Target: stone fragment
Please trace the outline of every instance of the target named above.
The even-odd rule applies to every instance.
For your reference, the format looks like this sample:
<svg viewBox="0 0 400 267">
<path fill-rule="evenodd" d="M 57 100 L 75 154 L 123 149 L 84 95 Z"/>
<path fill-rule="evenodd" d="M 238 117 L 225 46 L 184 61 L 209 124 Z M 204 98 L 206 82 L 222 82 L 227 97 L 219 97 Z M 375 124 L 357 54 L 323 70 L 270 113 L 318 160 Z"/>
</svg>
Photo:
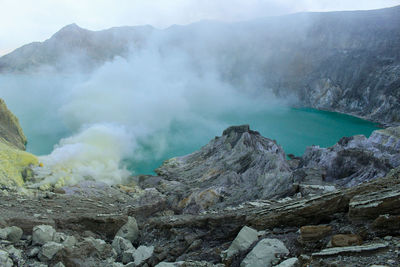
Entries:
<svg viewBox="0 0 400 267">
<path fill-rule="evenodd" d="M 228 259 L 239 252 L 247 250 L 252 244 L 258 240 L 258 232 L 250 227 L 244 226 L 240 231 L 230 246 L 227 250 L 223 252 L 223 257 L 224 259 Z"/>
<path fill-rule="evenodd" d="M 350 246 L 361 245 L 363 241 L 362 242 L 362 238 L 358 235 L 352 234 L 340 234 L 332 236 L 331 243 L 333 247 L 345 247 Z"/>
<path fill-rule="evenodd" d="M 46 243 L 42 246 L 42 247 L 39 253 L 38 257 L 40 261 L 45 262 L 50 260 L 54 257 L 56 253 L 62 249 L 63 249 L 64 246 L 61 244 L 51 241 Z"/>
<path fill-rule="evenodd" d="M 359 246 L 342 247 L 338 247 L 325 249 L 319 252 L 314 253 L 311 255 L 315 257 L 322 256 L 329 256 L 336 255 L 344 253 L 357 253 L 376 250 L 381 249 L 388 247 L 388 243 L 374 243 L 376 244 L 371 244 Z"/>
<path fill-rule="evenodd" d="M 290 258 L 286 260 L 275 266 L 276 267 L 295 267 L 299 266 L 299 260 L 295 257 L 291 258 Z"/>
<path fill-rule="evenodd" d="M 35 261 L 31 263 L 30 263 L 29 267 L 48 267 L 48 265 L 46 264 Z"/>
<path fill-rule="evenodd" d="M 118 255 L 121 255 L 123 252 L 134 248 L 131 242 L 128 240 L 119 236 L 116 236 L 113 241 L 112 244 L 113 249 L 115 250 Z"/>
<path fill-rule="evenodd" d="M 53 237 L 53 241 L 58 243 L 62 243 L 66 240 L 67 236 L 66 234 L 58 232 L 54 233 Z"/>
<path fill-rule="evenodd" d="M 134 263 L 137 265 L 139 265 L 143 263 L 153 255 L 154 247 L 155 246 L 148 246 L 150 247 L 144 246 L 139 246 L 136 250 L 133 255 L 134 259 Z"/>
<path fill-rule="evenodd" d="M 32 237 L 32 241 L 33 245 L 37 245 L 35 244 L 41 245 L 45 244 L 47 242 L 52 241 L 55 233 L 56 233 L 55 229 L 52 226 L 48 225 L 38 225 L 34 227 L 33 228 Z"/>
<path fill-rule="evenodd" d="M 240 265 L 240 267 L 268 267 L 272 266 L 277 263 L 276 261 L 280 255 L 285 255 L 290 254 L 288 250 L 283 243 L 283 242 L 277 239 L 270 239 L 266 238 L 261 240 L 249 253 L 245 258 Z"/>
<path fill-rule="evenodd" d="M 97 239 L 92 237 L 86 237 L 88 238 L 84 238 L 84 242 L 85 241 L 90 244 L 90 246 L 94 247 L 97 251 L 101 253 L 106 250 L 108 250 L 109 246 L 105 241 L 101 239 Z"/>
<path fill-rule="evenodd" d="M 390 234 L 394 232 L 400 232 L 400 215 L 394 215 L 384 214 L 386 215 L 381 215 L 377 218 L 374 220 L 372 225 L 374 229 L 379 231 L 382 232 Z"/>
<path fill-rule="evenodd" d="M 9 253 L 3 250 L 0 250 L 0 266 L 9 267 L 13 267 L 13 262 L 11 258 L 9 257 Z"/>
<path fill-rule="evenodd" d="M 225 265 L 223 264 L 215 264 L 204 261 L 180 261 L 176 262 L 162 262 L 158 263 L 155 267 L 181 267 L 179 266 L 186 267 L 225 267 Z"/>
<path fill-rule="evenodd" d="M 7 247 L 7 251 L 12 258 L 17 260 L 18 262 L 22 260 L 23 260 L 22 254 L 22 250 L 18 249 L 11 245 Z"/>
<path fill-rule="evenodd" d="M 116 235 L 126 239 L 133 243 L 136 241 L 139 235 L 139 230 L 137 224 L 137 223 L 134 217 L 128 217 L 128 222 L 120 228 Z"/>
<path fill-rule="evenodd" d="M 380 215 L 385 214 L 400 215 L 400 187 L 396 186 L 397 187 L 381 190 L 367 194 L 361 194 L 356 196 L 352 198 L 349 204 L 349 218 L 353 220 L 371 219 L 375 219 Z"/>
<path fill-rule="evenodd" d="M 13 243 L 14 243 L 18 242 L 21 238 L 23 233 L 23 231 L 21 228 L 14 226 L 10 226 L 12 227 L 8 227 L 1 229 L 0 230 L 0 239 L 5 239 Z"/>
<path fill-rule="evenodd" d="M 65 265 L 61 262 L 59 262 L 52 267 L 65 267 Z"/>
<path fill-rule="evenodd" d="M 75 237 L 73 236 L 66 236 L 65 240 L 61 243 L 66 247 L 72 247 L 76 245 L 77 241 Z"/>
<path fill-rule="evenodd" d="M 40 248 L 38 247 L 34 247 L 28 251 L 28 254 L 27 252 L 28 257 L 32 258 L 36 257 L 39 253 L 40 252 Z"/>
<path fill-rule="evenodd" d="M 135 248 L 131 248 L 131 249 L 126 250 L 121 253 L 122 255 L 122 261 L 125 265 L 126 264 L 130 262 L 133 262 L 134 260 L 134 254 L 136 250 Z"/>
<path fill-rule="evenodd" d="M 304 226 L 300 228 L 300 232 L 302 241 L 309 242 L 313 242 L 318 241 L 322 239 L 330 234 L 332 230 L 332 227 L 328 225 L 310 225 L 308 226 Z"/>
</svg>

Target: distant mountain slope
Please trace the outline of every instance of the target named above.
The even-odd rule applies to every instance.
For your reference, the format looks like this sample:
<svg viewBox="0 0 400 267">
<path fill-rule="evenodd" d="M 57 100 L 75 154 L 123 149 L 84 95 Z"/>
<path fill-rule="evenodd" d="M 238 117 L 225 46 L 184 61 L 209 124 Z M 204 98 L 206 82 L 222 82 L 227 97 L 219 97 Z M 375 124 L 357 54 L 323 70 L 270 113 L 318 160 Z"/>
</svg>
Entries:
<svg viewBox="0 0 400 267">
<path fill-rule="evenodd" d="M 140 46 L 144 37 L 149 35 L 154 29 L 150 26 L 126 27 L 111 28 L 107 30 L 97 31 L 92 31 L 81 28 L 75 24 L 71 24 L 64 27 L 56 33 L 49 39 L 43 42 L 36 42 L 25 45 L 6 55 L 0 58 L 0 71 L 5 72 L 20 72 L 33 71 L 39 67 L 50 66 L 60 70 L 70 70 L 80 66 L 83 69 L 96 67 L 108 60 L 112 60 L 116 56 L 127 56 L 128 51 L 130 46 Z"/>
<path fill-rule="evenodd" d="M 380 10 L 316 13 L 303 13 L 255 20 L 237 23 L 223 23 L 204 21 L 185 26 L 173 26 L 164 30 L 155 30 L 149 26 L 112 28 L 107 30 L 95 32 L 82 29 L 75 25 L 66 26 L 45 42 L 28 44 L 7 55 L 0 58 L 0 72 L 22 72 L 33 71 L 39 67 L 49 65 L 60 70 L 74 69 L 78 66 L 86 70 L 90 70 L 117 56 L 126 57 L 129 53 L 145 48 L 150 44 L 158 46 L 159 50 L 165 53 L 177 50 L 187 52 L 191 57 L 195 67 L 207 59 L 213 61 L 224 80 L 243 90 L 256 91 L 271 90 L 278 96 L 284 98 L 289 97 L 300 100 L 301 105 L 327 110 L 342 112 L 367 118 L 381 123 L 400 124 L 400 6 Z"/>
</svg>

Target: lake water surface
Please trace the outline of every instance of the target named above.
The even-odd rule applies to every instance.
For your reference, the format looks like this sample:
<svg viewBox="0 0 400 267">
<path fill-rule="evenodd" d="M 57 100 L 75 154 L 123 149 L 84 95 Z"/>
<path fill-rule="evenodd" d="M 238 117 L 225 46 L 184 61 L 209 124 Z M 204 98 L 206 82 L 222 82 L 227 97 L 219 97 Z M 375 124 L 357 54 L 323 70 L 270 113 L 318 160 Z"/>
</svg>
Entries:
<svg viewBox="0 0 400 267">
<path fill-rule="evenodd" d="M 223 130 L 227 127 L 233 125 L 249 124 L 251 129 L 260 132 L 261 136 L 276 140 L 278 144 L 282 146 L 286 154 L 293 154 L 300 157 L 304 152 L 307 146 L 316 145 L 323 147 L 328 147 L 333 145 L 341 138 L 345 136 L 359 135 L 360 134 L 369 137 L 373 130 L 379 129 L 377 124 L 348 115 L 337 113 L 305 108 L 283 108 L 258 113 L 246 114 L 228 114 L 220 117 L 219 119 L 224 125 L 217 130 L 214 128 L 209 130 L 205 129 L 199 129 L 200 134 L 195 134 L 192 129 L 188 129 L 190 126 L 179 123 L 175 123 L 171 129 L 171 136 L 175 135 L 180 136 L 178 140 L 171 138 L 168 146 L 162 158 L 155 160 L 134 161 L 131 165 L 136 173 L 151 173 L 156 168 L 161 165 L 163 160 L 173 157 L 185 155 L 193 152 L 205 145 L 213 138 L 221 135 Z"/>
<path fill-rule="evenodd" d="M 188 121 L 184 122 L 174 121 L 170 128 L 163 132 L 162 138 L 164 142 L 158 142 L 159 137 L 155 136 L 139 142 L 139 149 L 135 153 L 136 157 L 125 161 L 131 171 L 136 174 L 152 174 L 155 168 L 159 167 L 164 160 L 174 157 L 189 154 L 199 149 L 216 136 L 220 136 L 226 127 L 233 125 L 249 124 L 251 129 L 259 132 L 265 137 L 276 140 L 278 144 L 282 146 L 286 154 L 293 154 L 299 157 L 303 154 L 307 146 L 316 145 L 327 147 L 331 146 L 344 136 L 349 136 L 361 134 L 368 137 L 374 130 L 378 129 L 376 124 L 354 117 L 342 114 L 311 109 L 282 107 L 260 112 L 241 112 L 218 115 L 208 127 L 207 123 L 200 127 Z M 27 150 L 38 155 L 49 154 L 61 138 L 66 137 L 66 133 L 47 135 L 39 134 L 33 129 L 24 129 L 29 141 Z"/>
</svg>

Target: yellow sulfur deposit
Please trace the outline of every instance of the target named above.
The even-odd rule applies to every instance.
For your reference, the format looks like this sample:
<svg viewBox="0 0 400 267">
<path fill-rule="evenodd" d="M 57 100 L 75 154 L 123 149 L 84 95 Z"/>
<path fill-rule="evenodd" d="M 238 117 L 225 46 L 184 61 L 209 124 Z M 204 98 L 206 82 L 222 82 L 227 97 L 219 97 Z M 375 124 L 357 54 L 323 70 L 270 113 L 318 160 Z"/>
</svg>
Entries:
<svg viewBox="0 0 400 267">
<path fill-rule="evenodd" d="M 37 166 L 39 163 L 37 157 L 29 153 L 15 148 L 11 146 L 4 142 L 0 142 L 0 185 L 13 186 L 21 186 L 25 183 L 22 176 L 22 172 L 27 168 L 32 165 Z"/>
</svg>

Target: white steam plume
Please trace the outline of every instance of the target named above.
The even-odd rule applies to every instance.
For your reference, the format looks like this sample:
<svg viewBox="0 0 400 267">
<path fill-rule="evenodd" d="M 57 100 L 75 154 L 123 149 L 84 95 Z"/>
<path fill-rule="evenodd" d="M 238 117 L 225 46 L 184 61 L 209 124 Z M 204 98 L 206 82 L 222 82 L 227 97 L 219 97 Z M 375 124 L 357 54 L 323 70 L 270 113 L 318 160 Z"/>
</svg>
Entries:
<svg viewBox="0 0 400 267">
<path fill-rule="evenodd" d="M 71 184 L 87 179 L 92 179 L 110 184 L 123 182 L 130 174 L 124 165 L 125 159 L 132 161 L 162 159 L 170 146 L 195 140 L 207 140 L 227 126 L 221 117 L 228 113 L 244 113 L 258 111 L 267 108 L 271 109 L 272 97 L 254 97 L 240 88 L 235 88 L 222 79 L 213 58 L 209 57 L 197 62 L 193 62 L 194 57 L 184 50 L 170 49 L 163 47 L 165 43 L 158 40 L 149 43 L 154 44 L 143 51 L 134 50 L 129 58 L 117 58 L 105 64 L 87 76 L 83 76 L 79 73 L 67 76 L 52 72 L 49 79 L 46 73 L 33 74 L 25 76 L 26 82 L 20 84 L 19 75 L 8 77 L 4 87 L 6 102 L 9 98 L 18 117 L 32 110 L 35 115 L 21 120 L 23 126 L 31 130 L 38 121 L 45 125 L 42 129 L 47 132 L 47 128 L 53 128 L 48 132 L 57 133 L 62 127 L 69 131 L 61 131 L 63 139 L 55 146 L 53 152 L 40 158 L 45 167 L 38 169 L 38 176 L 46 178 L 39 184 L 63 182 Z M 171 128 L 175 124 L 185 125 L 185 132 L 172 132 Z M 74 134 L 66 139 L 67 132 Z M 27 104 L 24 106 L 18 105 L 21 101 Z M 63 86 L 54 88 L 58 83 Z"/>
</svg>

